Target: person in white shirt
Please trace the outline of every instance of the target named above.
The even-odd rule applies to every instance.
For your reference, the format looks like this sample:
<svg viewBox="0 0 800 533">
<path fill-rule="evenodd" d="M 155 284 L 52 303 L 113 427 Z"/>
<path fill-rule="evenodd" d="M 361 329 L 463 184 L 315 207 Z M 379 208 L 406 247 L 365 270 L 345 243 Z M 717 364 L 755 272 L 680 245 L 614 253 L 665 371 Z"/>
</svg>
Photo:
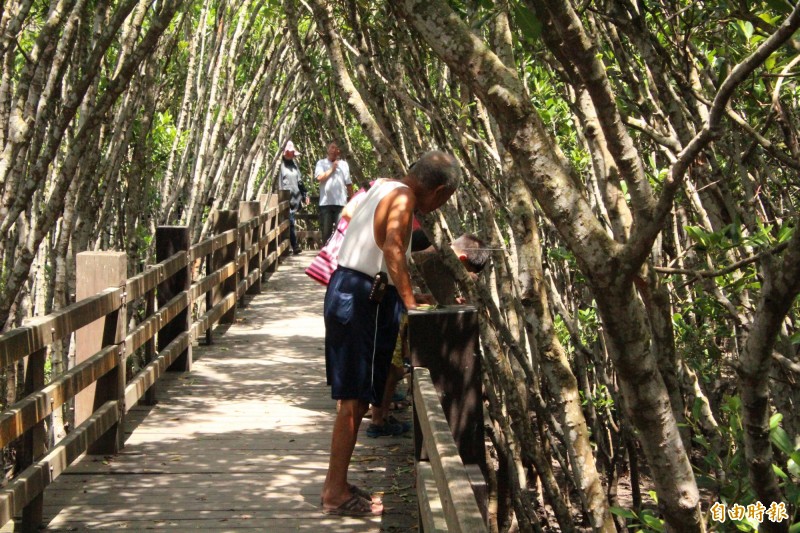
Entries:
<svg viewBox="0 0 800 533">
<path fill-rule="evenodd" d="M 338 222 L 342 211 L 352 193 L 352 184 L 348 162 L 340 158 L 341 152 L 336 141 L 329 143 L 327 150 L 327 157 L 319 160 L 316 164 L 314 175 L 319 184 L 320 189 L 319 212 L 319 219 L 322 242 L 327 242 Z"/>
<path fill-rule="evenodd" d="M 383 513 L 382 502 L 370 492 L 348 482 L 348 472 L 361 421 L 370 403 L 380 406 L 398 334 L 402 313 L 423 303 L 433 303 L 432 296 L 414 293 L 407 263 L 411 237 L 413 213 L 427 214 L 441 207 L 455 191 L 461 181 L 461 167 L 452 155 L 437 151 L 425 153 L 400 179 L 385 179 L 372 187 L 354 212 L 339 252 L 337 268 L 330 279 L 324 303 L 326 375 L 332 398 L 340 402 L 332 434 L 329 467 L 322 493 L 322 510 L 324 514 L 350 516 L 374 516 Z"/>
</svg>

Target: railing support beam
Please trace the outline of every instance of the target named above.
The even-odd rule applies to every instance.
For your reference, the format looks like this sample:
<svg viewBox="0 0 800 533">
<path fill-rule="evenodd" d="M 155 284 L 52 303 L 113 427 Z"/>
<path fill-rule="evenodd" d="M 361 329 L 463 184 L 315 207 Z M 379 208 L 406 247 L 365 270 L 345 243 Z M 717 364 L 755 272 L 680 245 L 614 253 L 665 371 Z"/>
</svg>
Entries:
<svg viewBox="0 0 800 533">
<path fill-rule="evenodd" d="M 249 221 L 260 216 L 261 212 L 261 206 L 259 201 L 243 201 L 239 203 L 239 224 Z M 244 231 L 240 238 L 242 249 L 248 253 L 253 245 L 258 243 L 261 235 L 262 226 L 258 225 L 250 230 Z M 241 278 L 247 278 L 250 273 L 260 269 L 260 260 L 261 254 L 260 251 L 248 260 Z M 246 294 L 252 295 L 261 293 L 261 276 L 254 280 L 252 285 L 247 289 Z M 244 298 L 240 302 L 240 307 L 244 302 Z"/>
<path fill-rule="evenodd" d="M 237 228 L 238 220 L 238 211 L 232 210 L 220 210 L 213 213 L 212 232 L 217 235 L 229 230 Z M 207 302 L 207 309 L 212 308 L 230 293 L 235 293 L 238 283 L 238 275 L 233 275 L 226 279 L 218 286 L 209 291 L 210 298 Z M 231 261 L 235 261 L 238 253 L 238 238 L 228 245 L 212 253 L 212 272 Z M 235 305 L 219 319 L 219 324 L 235 324 Z M 207 331 L 207 341 L 211 341 L 211 327 Z"/>
<path fill-rule="evenodd" d="M 187 252 L 187 259 L 185 267 L 180 269 L 170 277 L 161 281 L 157 287 L 157 299 L 159 308 L 181 293 L 190 289 L 192 276 L 191 270 L 192 266 L 188 260 L 188 251 L 190 247 L 190 234 L 188 226 L 159 226 L 156 231 L 156 258 L 158 262 L 162 261 L 182 251 Z M 190 301 L 186 308 L 180 311 L 172 320 L 165 324 L 161 324 L 158 334 L 158 351 L 169 345 L 172 340 L 190 329 L 192 302 Z M 176 371 L 190 371 L 192 360 L 191 342 L 168 369 Z"/>
<path fill-rule="evenodd" d="M 125 298 L 123 297 L 120 308 L 107 314 L 104 318 L 94 322 L 76 332 L 76 359 L 75 364 L 79 364 L 106 346 L 118 345 L 117 365 L 75 397 L 75 426 L 79 425 L 89 418 L 96 409 L 108 401 L 117 401 L 120 406 L 120 412 L 124 413 L 124 395 L 126 371 L 126 361 L 123 341 L 126 337 L 127 315 Z M 127 255 L 123 252 L 83 252 L 76 255 L 76 301 L 91 296 L 106 288 L 123 286 L 127 279 Z M 119 421 L 115 424 L 87 449 L 89 454 L 115 454 L 124 446 L 124 414 Z"/>
</svg>

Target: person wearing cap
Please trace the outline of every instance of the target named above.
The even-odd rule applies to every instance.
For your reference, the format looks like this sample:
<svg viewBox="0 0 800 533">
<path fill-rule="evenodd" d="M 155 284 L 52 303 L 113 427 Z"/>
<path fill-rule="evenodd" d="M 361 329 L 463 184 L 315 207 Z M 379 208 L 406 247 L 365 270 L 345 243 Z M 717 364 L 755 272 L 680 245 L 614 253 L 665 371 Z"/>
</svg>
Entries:
<svg viewBox="0 0 800 533">
<path fill-rule="evenodd" d="M 290 236 L 290 243 L 294 254 L 300 254 L 302 250 L 299 245 L 296 234 L 295 219 L 295 213 L 301 208 L 303 204 L 307 205 L 309 201 L 306 188 L 303 182 L 299 168 L 294 160 L 295 156 L 301 154 L 290 139 L 286 144 L 283 153 L 278 178 L 278 185 L 280 190 L 286 190 L 290 192 L 290 212 L 289 216 L 290 228 L 289 232 Z"/>
<path fill-rule="evenodd" d="M 352 184 L 348 162 L 342 159 L 338 144 L 334 141 L 328 144 L 326 158 L 321 159 L 316 163 L 314 177 L 319 183 L 320 190 L 319 211 L 319 219 L 322 243 L 326 242 L 330 237 L 340 218 L 342 210 L 352 193 Z"/>
</svg>

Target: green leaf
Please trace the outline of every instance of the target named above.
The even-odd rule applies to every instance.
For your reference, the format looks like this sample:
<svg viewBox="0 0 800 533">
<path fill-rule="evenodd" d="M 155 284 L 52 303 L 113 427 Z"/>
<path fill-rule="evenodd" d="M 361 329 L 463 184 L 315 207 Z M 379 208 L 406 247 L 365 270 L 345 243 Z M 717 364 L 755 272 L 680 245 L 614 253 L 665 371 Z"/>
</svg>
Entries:
<svg viewBox="0 0 800 533">
<path fill-rule="evenodd" d="M 795 477 L 800 477 L 800 452 L 797 451 L 792 453 L 790 458 L 787 462 L 787 468 Z"/>
<path fill-rule="evenodd" d="M 785 481 L 788 481 L 789 479 L 788 475 L 781 469 L 778 465 L 772 464 L 772 467 L 775 474 L 780 478 Z"/>
<path fill-rule="evenodd" d="M 685 226 L 685 230 L 689 237 L 699 244 L 705 247 L 708 247 L 710 243 L 709 234 L 702 229 L 696 226 Z"/>
<path fill-rule="evenodd" d="M 750 532 L 755 531 L 755 530 L 749 523 L 740 521 L 736 521 L 738 522 L 735 522 L 736 528 L 741 531 Z"/>
<path fill-rule="evenodd" d="M 612 506 L 608 509 L 612 514 L 623 517 L 629 519 L 636 519 L 636 514 L 629 510 L 619 507 Z"/>
<path fill-rule="evenodd" d="M 777 239 L 778 243 L 782 243 L 790 239 L 793 233 L 794 228 L 788 225 L 784 225 L 779 229 Z"/>
<path fill-rule="evenodd" d="M 745 21 L 737 21 L 738 26 L 744 35 L 747 40 L 750 40 L 753 34 L 754 29 L 752 23 Z"/>
<path fill-rule="evenodd" d="M 703 401 L 699 398 L 695 398 L 693 402 L 692 409 L 692 416 L 694 420 L 699 420 L 700 418 L 703 406 Z M 701 444 L 706 444 L 706 442 L 701 442 Z"/>
<path fill-rule="evenodd" d="M 514 7 L 515 19 L 526 40 L 531 41 L 535 41 L 539 39 L 542 31 L 542 25 L 536 16 L 534 12 L 521 3 L 516 3 Z"/>
<path fill-rule="evenodd" d="M 792 455 L 795 450 L 789 437 L 785 431 L 782 428 L 778 427 L 770 431 L 770 439 L 781 451 L 787 455 Z"/>
<path fill-rule="evenodd" d="M 776 413 L 770 417 L 769 426 L 770 426 L 770 430 L 777 428 L 782 420 L 782 414 L 780 413 Z"/>
<path fill-rule="evenodd" d="M 712 489 L 718 486 L 719 482 L 715 479 L 705 474 L 697 474 L 696 477 L 698 487 L 708 489 Z"/>
<path fill-rule="evenodd" d="M 665 531 L 664 525 L 663 521 L 652 515 L 648 513 L 643 512 L 641 518 L 643 523 L 651 528 L 656 531 L 661 532 Z"/>
</svg>

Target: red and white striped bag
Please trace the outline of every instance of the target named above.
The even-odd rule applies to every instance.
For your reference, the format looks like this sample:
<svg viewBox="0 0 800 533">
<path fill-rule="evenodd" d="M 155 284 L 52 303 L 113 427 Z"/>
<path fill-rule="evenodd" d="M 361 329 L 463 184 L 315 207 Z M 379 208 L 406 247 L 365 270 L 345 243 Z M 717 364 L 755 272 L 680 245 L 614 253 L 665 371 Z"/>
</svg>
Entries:
<svg viewBox="0 0 800 533">
<path fill-rule="evenodd" d="M 350 222 L 345 219 L 340 219 L 336 229 L 330 238 L 310 264 L 305 270 L 305 273 L 314 280 L 326 286 L 327 286 L 333 273 L 336 269 L 338 265 L 338 254 L 344 239 L 344 234 Z"/>
</svg>

